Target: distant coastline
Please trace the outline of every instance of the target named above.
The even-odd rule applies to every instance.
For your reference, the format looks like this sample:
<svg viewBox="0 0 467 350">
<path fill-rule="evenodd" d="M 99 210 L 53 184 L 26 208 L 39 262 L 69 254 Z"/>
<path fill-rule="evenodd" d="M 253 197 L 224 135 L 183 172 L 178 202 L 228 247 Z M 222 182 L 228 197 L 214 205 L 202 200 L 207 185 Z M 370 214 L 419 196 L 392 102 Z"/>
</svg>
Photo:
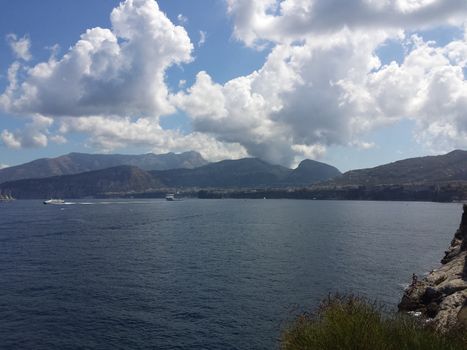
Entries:
<svg viewBox="0 0 467 350">
<path fill-rule="evenodd" d="M 18 199 L 77 198 L 163 198 L 168 193 L 178 193 L 183 197 L 206 199 L 220 198 L 267 199 L 348 200 L 458 202 L 467 200 L 467 151 L 457 150 L 444 155 L 422 157 L 403 160 L 369 169 L 352 170 L 343 174 L 334 166 L 311 160 L 304 160 L 294 169 L 268 163 L 258 158 L 248 158 L 208 163 L 195 153 L 156 155 L 105 155 L 71 154 L 53 159 L 44 159 L 18 166 L 0 170 L 0 193 L 7 193 Z"/>
</svg>

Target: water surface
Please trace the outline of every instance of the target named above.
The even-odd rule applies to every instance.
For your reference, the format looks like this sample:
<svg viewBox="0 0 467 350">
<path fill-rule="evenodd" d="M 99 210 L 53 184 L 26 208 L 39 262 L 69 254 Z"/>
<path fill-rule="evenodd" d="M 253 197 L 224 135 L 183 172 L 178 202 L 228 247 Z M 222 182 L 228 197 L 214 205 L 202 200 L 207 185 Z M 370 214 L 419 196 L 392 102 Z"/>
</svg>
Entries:
<svg viewBox="0 0 467 350">
<path fill-rule="evenodd" d="M 312 309 L 330 292 L 354 292 L 385 303 L 394 308 L 401 296 L 403 284 L 409 281 L 413 272 L 421 274 L 436 266 L 459 224 L 461 209 L 459 204 L 384 202 L 271 200 L 192 200 L 169 202 L 160 200 L 94 201 L 58 206 L 44 206 L 38 201 L 18 201 L 0 204 L 0 348 L 66 349 L 85 348 L 114 349 L 273 349 L 278 347 L 278 339 L 285 322 L 298 312 Z"/>
</svg>

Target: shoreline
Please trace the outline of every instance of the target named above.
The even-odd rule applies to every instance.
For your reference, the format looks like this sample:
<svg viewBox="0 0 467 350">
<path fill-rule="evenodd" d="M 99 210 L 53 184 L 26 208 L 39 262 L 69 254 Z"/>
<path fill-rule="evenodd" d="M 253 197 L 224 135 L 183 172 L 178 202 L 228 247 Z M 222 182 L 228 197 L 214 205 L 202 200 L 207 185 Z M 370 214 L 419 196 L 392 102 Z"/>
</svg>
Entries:
<svg viewBox="0 0 467 350">
<path fill-rule="evenodd" d="M 438 268 L 431 271 L 427 276 L 420 280 L 414 274 L 411 285 L 406 289 L 401 301 L 398 306 L 400 312 L 407 312 L 417 316 L 423 317 L 428 322 L 433 324 L 436 329 L 442 332 L 447 332 L 458 327 L 467 328 L 467 204 L 464 204 L 462 217 L 459 227 L 454 236 L 449 247 L 441 261 L 442 265 Z"/>
</svg>

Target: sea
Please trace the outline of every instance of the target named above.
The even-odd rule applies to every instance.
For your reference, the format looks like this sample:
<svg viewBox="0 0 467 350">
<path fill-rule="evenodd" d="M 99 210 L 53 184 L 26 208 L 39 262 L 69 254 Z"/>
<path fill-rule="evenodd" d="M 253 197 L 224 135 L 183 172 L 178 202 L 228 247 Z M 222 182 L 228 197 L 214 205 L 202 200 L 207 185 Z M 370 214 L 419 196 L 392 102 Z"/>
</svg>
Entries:
<svg viewBox="0 0 467 350">
<path fill-rule="evenodd" d="M 461 205 L 451 203 L 285 200 L 206 200 L 190 199 L 172 202 L 157 199 L 135 200 L 75 200 L 62 205 L 43 205 L 41 201 L 23 200 L 0 204 L 0 349 L 278 349 L 281 333 L 299 313 L 314 311 L 319 303 L 331 293 L 353 293 L 381 303 L 389 310 L 394 310 L 414 272 L 420 276 L 437 267 L 460 221 Z"/>
</svg>

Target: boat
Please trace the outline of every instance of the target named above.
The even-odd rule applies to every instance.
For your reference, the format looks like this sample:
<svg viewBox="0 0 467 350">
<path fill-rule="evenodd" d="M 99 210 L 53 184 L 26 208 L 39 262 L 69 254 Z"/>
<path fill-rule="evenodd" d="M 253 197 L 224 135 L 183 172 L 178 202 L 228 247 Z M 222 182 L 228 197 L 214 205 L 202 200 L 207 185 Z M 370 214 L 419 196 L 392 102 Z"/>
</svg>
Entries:
<svg viewBox="0 0 467 350">
<path fill-rule="evenodd" d="M 165 198 L 167 201 L 175 201 L 175 194 L 167 194 Z"/>
<path fill-rule="evenodd" d="M 0 191 L 0 202 L 6 202 L 13 201 L 16 199 L 12 197 L 12 195 L 8 193 L 4 194 L 3 195 Z"/>
<path fill-rule="evenodd" d="M 48 205 L 58 205 L 65 204 L 65 201 L 61 199 L 48 199 L 50 200 L 45 200 L 43 203 L 43 204 Z"/>
</svg>

